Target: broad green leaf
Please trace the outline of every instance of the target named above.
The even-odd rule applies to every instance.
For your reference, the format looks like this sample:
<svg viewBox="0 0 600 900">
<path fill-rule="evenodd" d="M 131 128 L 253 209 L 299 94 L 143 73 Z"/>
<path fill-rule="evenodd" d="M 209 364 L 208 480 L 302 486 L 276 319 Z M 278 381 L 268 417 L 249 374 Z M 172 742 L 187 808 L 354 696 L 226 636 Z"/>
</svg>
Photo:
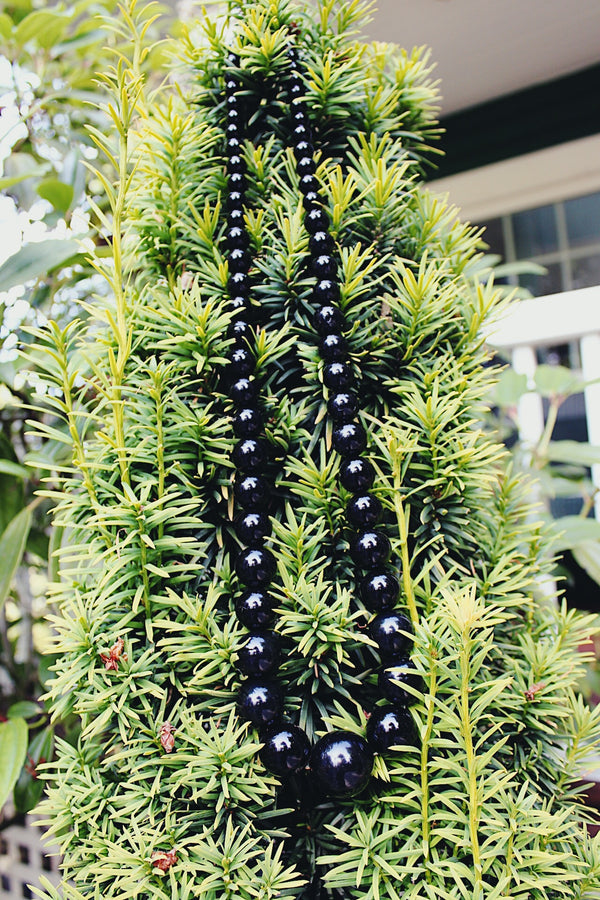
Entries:
<svg viewBox="0 0 600 900">
<path fill-rule="evenodd" d="M 31 473 L 27 468 L 9 460 L 4 459 L 0 459 L 0 473 L 12 475 L 19 478 L 28 478 Z"/>
<path fill-rule="evenodd" d="M 568 440 L 562 441 L 552 441 L 548 447 L 546 455 L 549 460 L 552 461 L 575 465 L 590 466 L 600 462 L 600 447 L 587 443 Z"/>
<path fill-rule="evenodd" d="M 600 541 L 584 541 L 572 549 L 573 556 L 576 561 L 599 586 L 600 584 Z"/>
<path fill-rule="evenodd" d="M 9 719 L 21 718 L 26 719 L 32 718 L 41 714 L 42 710 L 39 705 L 32 701 L 18 701 L 10 706 L 7 712 L 7 715 Z"/>
<path fill-rule="evenodd" d="M 70 260 L 76 261 L 81 252 L 79 243 L 74 240 L 59 240 L 53 239 L 34 243 L 27 244 L 6 260 L 0 268 L 0 290 L 5 291 L 14 286 L 19 285 L 48 273 Z"/>
<path fill-rule="evenodd" d="M 565 397 L 581 392 L 585 386 L 585 382 L 566 367 L 562 366 L 543 365 L 539 365 L 535 372 L 534 378 L 537 389 L 540 394 L 545 397 L 550 397 L 558 395 Z"/>
<path fill-rule="evenodd" d="M 578 516 L 565 516 L 555 521 L 555 529 L 559 536 L 557 541 L 553 545 L 553 549 L 558 550 L 571 549 L 583 543 L 600 541 L 600 521 L 590 518 L 585 518 Z"/>
<path fill-rule="evenodd" d="M 63 34 L 67 21 L 65 17 L 55 12 L 47 10 L 34 10 L 21 21 L 15 30 L 14 37 L 17 45 L 22 46 L 35 39 L 39 46 L 47 48 L 53 45 Z"/>
<path fill-rule="evenodd" d="M 38 194 L 44 199 L 51 203 L 54 208 L 61 212 L 66 212 L 71 204 L 74 194 L 74 190 L 72 186 L 54 178 L 49 178 L 44 180 L 38 185 L 37 190 Z"/>
<path fill-rule="evenodd" d="M 3 12 L 0 15 L 0 37 L 4 40 L 8 40 L 12 33 L 13 22 L 9 15 Z"/>
<path fill-rule="evenodd" d="M 521 397 L 526 393 L 528 388 L 526 375 L 517 373 L 513 369 L 509 368 L 504 371 L 500 376 L 498 383 L 494 386 L 493 393 L 493 401 L 501 407 L 515 406 Z"/>
<path fill-rule="evenodd" d="M 2 807 L 10 795 L 20 773 L 27 754 L 28 730 L 25 720 L 21 718 L 15 718 L 0 723 L 0 807 Z"/>
<path fill-rule="evenodd" d="M 0 559 L 2 563 L 0 570 L 0 609 L 4 604 L 10 590 L 13 577 L 21 561 L 31 525 L 32 512 L 30 507 L 25 507 L 9 522 L 0 539 Z"/>
<path fill-rule="evenodd" d="M 4 190 L 25 181 L 30 178 L 37 177 L 44 175 L 50 170 L 50 163 L 41 163 L 30 154 L 23 152 L 14 152 L 6 160 L 4 164 L 4 177 L 0 178 L 0 189 Z"/>
<path fill-rule="evenodd" d="M 22 770 L 14 787 L 14 799 L 17 810 L 24 813 L 29 811 L 35 807 L 41 798 L 45 782 L 32 771 Z M 36 767 L 41 763 L 47 761 L 51 758 L 54 744 L 54 731 L 52 726 L 48 726 L 32 738 L 27 751 L 31 764 Z"/>
</svg>

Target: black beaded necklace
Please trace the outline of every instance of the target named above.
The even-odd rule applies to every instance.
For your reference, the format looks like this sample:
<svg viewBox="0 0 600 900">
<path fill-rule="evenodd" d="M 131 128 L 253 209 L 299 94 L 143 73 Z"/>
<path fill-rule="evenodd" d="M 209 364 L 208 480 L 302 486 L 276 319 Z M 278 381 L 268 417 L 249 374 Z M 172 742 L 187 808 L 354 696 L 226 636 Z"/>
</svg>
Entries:
<svg viewBox="0 0 600 900">
<path fill-rule="evenodd" d="M 273 490 L 261 474 L 268 454 L 261 438 L 263 419 L 257 384 L 252 377 L 256 364 L 247 340 L 252 334 L 250 303 L 250 240 L 244 226 L 245 166 L 241 152 L 240 79 L 228 73 L 225 85 L 228 188 L 226 242 L 229 271 L 228 289 L 231 307 L 237 313 L 227 334 L 233 341 L 228 360 L 228 393 L 236 411 L 232 423 L 237 442 L 232 453 L 235 472 L 234 492 L 236 508 L 235 532 L 242 545 L 234 568 L 244 591 L 235 601 L 236 616 L 251 633 L 238 653 L 237 668 L 244 679 L 237 697 L 238 714 L 259 729 L 263 746 L 260 753 L 265 768 L 282 779 L 309 767 L 319 786 L 328 793 L 346 797 L 361 791 L 370 779 L 374 752 L 382 752 L 394 745 L 415 741 L 414 724 L 407 708 L 415 697 L 405 686 L 419 687 L 420 679 L 406 655 L 411 639 L 411 621 L 393 609 L 399 597 L 399 580 L 387 564 L 392 548 L 388 537 L 378 526 L 383 506 L 371 491 L 375 478 L 375 468 L 363 454 L 368 445 L 366 431 L 358 419 L 359 404 L 345 336 L 346 322 L 339 305 L 338 267 L 327 214 L 319 194 L 309 120 L 302 96 L 304 91 L 296 49 L 289 48 L 290 69 L 287 80 L 293 149 L 304 211 L 304 226 L 309 235 L 310 269 L 316 281 L 312 294 L 315 307 L 313 320 L 323 364 L 323 381 L 329 392 L 327 408 L 333 426 L 332 446 L 341 457 L 339 482 L 352 496 L 346 508 L 346 519 L 354 532 L 349 554 L 362 573 L 358 582 L 364 606 L 377 614 L 370 624 L 370 634 L 377 644 L 383 664 L 377 684 L 390 705 L 375 708 L 368 719 L 366 739 L 350 731 L 332 731 L 320 739 L 311 750 L 309 738 L 299 726 L 283 722 L 284 691 L 273 676 L 281 660 L 278 636 L 269 629 L 273 621 L 273 601 L 268 589 L 277 569 L 274 554 L 264 546 L 272 528 L 265 508 Z M 230 72 L 240 65 L 233 52 L 225 59 Z"/>
</svg>

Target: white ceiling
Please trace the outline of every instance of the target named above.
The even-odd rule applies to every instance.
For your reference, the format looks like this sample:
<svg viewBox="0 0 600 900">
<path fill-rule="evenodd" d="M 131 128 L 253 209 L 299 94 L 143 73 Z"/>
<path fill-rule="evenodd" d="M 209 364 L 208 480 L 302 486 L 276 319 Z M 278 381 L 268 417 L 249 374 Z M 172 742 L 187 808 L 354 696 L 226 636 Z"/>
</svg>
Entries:
<svg viewBox="0 0 600 900">
<path fill-rule="evenodd" d="M 586 67 L 600 61 L 600 0 L 378 0 L 374 21 L 366 28 L 369 38 L 397 43 L 409 49 L 424 44 L 431 47 L 433 60 L 437 63 L 435 74 L 441 81 L 442 113 L 447 114 Z"/>
</svg>

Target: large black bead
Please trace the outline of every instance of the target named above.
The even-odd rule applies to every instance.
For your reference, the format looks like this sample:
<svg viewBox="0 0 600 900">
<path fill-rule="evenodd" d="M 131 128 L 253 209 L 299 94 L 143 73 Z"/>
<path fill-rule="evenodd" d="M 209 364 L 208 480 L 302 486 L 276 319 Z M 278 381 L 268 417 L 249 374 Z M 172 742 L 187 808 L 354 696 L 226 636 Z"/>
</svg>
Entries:
<svg viewBox="0 0 600 900">
<path fill-rule="evenodd" d="M 336 362 L 325 365 L 323 371 L 323 381 L 326 387 L 336 392 L 345 391 L 353 387 L 355 382 L 354 374 L 352 366 L 346 362 Z"/>
<path fill-rule="evenodd" d="M 230 212 L 235 209 L 241 209 L 243 213 L 244 196 L 242 192 L 238 190 L 228 192 L 226 200 L 226 208 L 228 212 Z"/>
<path fill-rule="evenodd" d="M 246 298 L 249 296 L 250 288 L 250 279 L 247 273 L 243 272 L 233 272 L 229 277 L 227 286 L 230 296 L 240 296 Z"/>
<path fill-rule="evenodd" d="M 376 612 L 393 608 L 398 600 L 400 588 L 398 580 L 393 573 L 386 570 L 369 573 L 360 583 L 360 592 L 364 605 L 370 610 Z"/>
<path fill-rule="evenodd" d="M 350 553 L 353 559 L 358 566 L 367 569 L 372 569 L 382 566 L 387 560 L 391 552 L 391 545 L 388 537 L 383 532 L 372 530 L 362 532 L 351 542 Z"/>
<path fill-rule="evenodd" d="M 236 249 L 246 249 L 249 245 L 249 237 L 243 225 L 243 214 L 233 223 L 229 223 L 230 225 L 225 235 L 226 244 L 229 251 Z"/>
<path fill-rule="evenodd" d="M 330 221 L 328 216 L 324 209 L 318 207 L 309 210 L 304 217 L 305 228 L 309 234 L 313 234 L 319 231 L 323 231 L 329 228 Z"/>
<path fill-rule="evenodd" d="M 278 638 L 275 634 L 267 632 L 249 635 L 245 643 L 239 650 L 236 664 L 239 671 L 246 676 L 262 676 L 276 671 L 280 660 L 280 643 Z"/>
<path fill-rule="evenodd" d="M 387 660 L 393 660 L 406 657 L 412 642 L 412 626 L 410 620 L 402 614 L 394 612 L 387 612 L 379 615 L 370 623 L 369 630 L 370 636 L 378 645 L 381 658 Z"/>
<path fill-rule="evenodd" d="M 238 577 L 243 584 L 251 588 L 258 588 L 266 586 L 272 580 L 276 567 L 276 563 L 275 558 L 271 552 L 265 549 L 259 548 L 251 548 L 241 552 L 236 562 L 236 570 Z"/>
<path fill-rule="evenodd" d="M 310 193 L 318 193 L 319 185 L 317 179 L 311 174 L 306 174 L 301 177 L 299 183 L 299 189 L 304 196 Z"/>
<path fill-rule="evenodd" d="M 247 511 L 236 520 L 235 527 L 236 534 L 242 543 L 250 547 L 261 546 L 264 540 L 271 533 L 271 524 L 268 516 L 263 511 Z"/>
<path fill-rule="evenodd" d="M 246 407 L 254 405 L 258 395 L 258 386 L 257 382 L 246 377 L 242 377 L 232 384 L 229 390 L 230 397 L 235 404 L 240 407 Z"/>
<path fill-rule="evenodd" d="M 363 738 L 351 732 L 339 731 L 329 733 L 319 740 L 313 749 L 310 758 L 310 768 L 319 786 L 327 793 L 342 796 L 352 796 L 360 792 L 368 784 L 373 764 L 373 753 Z"/>
<path fill-rule="evenodd" d="M 328 412 L 334 423 L 339 424 L 347 423 L 353 420 L 357 413 L 359 408 L 358 397 L 352 392 L 341 392 L 333 395 L 329 398 L 327 406 Z"/>
<path fill-rule="evenodd" d="M 312 259 L 311 266 L 312 274 L 320 280 L 333 279 L 337 273 L 338 267 L 337 261 L 329 254 L 323 253 Z"/>
<path fill-rule="evenodd" d="M 236 468 L 245 473 L 251 473 L 263 468 L 267 457 L 267 453 L 263 443 L 254 438 L 245 438 L 235 445 L 232 454 L 232 459 Z"/>
<path fill-rule="evenodd" d="M 294 150 L 295 155 L 297 160 L 307 157 L 312 157 L 314 153 L 314 148 L 311 142 L 307 140 L 303 140 L 296 143 Z"/>
<path fill-rule="evenodd" d="M 296 165 L 297 171 L 299 176 L 310 175 L 314 174 L 316 170 L 315 164 L 312 156 L 303 156 L 298 160 Z M 305 143 L 304 141 L 301 143 Z"/>
<path fill-rule="evenodd" d="M 310 743 L 306 734 L 300 727 L 293 725 L 279 725 L 271 728 L 262 735 L 263 745 L 260 755 L 263 764 L 268 771 L 281 778 L 293 775 L 306 767 L 310 754 Z"/>
<path fill-rule="evenodd" d="M 245 591 L 235 602 L 235 609 L 237 617 L 241 624 L 250 629 L 259 630 L 264 629 L 269 626 L 273 619 L 272 601 L 269 595 L 263 591 Z"/>
<path fill-rule="evenodd" d="M 233 207 L 228 213 L 227 220 L 229 232 L 235 227 L 244 228 L 244 213 L 243 209 L 240 205 L 239 207 Z"/>
<path fill-rule="evenodd" d="M 255 437 L 261 433 L 263 421 L 261 412 L 255 407 L 241 409 L 233 420 L 233 426 L 234 434 L 239 438 Z"/>
<path fill-rule="evenodd" d="M 322 358 L 327 362 L 342 361 L 348 356 L 348 345 L 346 340 L 342 335 L 333 333 L 325 336 L 319 343 L 319 351 Z"/>
<path fill-rule="evenodd" d="M 362 493 L 368 491 L 372 486 L 375 480 L 375 470 L 372 464 L 367 460 L 360 457 L 345 460 L 341 463 L 339 476 L 340 482 L 345 489 L 353 493 Z"/>
<path fill-rule="evenodd" d="M 382 753 L 394 746 L 409 745 L 413 746 L 417 745 L 418 739 L 415 724 L 410 714 L 405 709 L 397 709 L 387 706 L 375 708 L 369 719 L 366 727 L 367 740 L 375 752 Z"/>
<path fill-rule="evenodd" d="M 255 365 L 255 359 L 253 354 L 248 348 L 242 347 L 237 347 L 230 352 L 229 361 L 227 368 L 227 373 L 229 378 L 236 381 L 241 378 L 246 377 L 254 371 Z"/>
<path fill-rule="evenodd" d="M 309 236 L 309 248 L 311 253 L 315 256 L 323 254 L 330 254 L 334 247 L 334 242 L 333 238 L 328 231 L 319 231 Z"/>
<path fill-rule="evenodd" d="M 245 249 L 237 248 L 230 252 L 228 259 L 229 272 L 234 273 L 240 272 L 247 273 L 251 264 L 251 258 L 249 253 Z"/>
<path fill-rule="evenodd" d="M 357 528 L 368 528 L 374 526 L 380 519 L 382 512 L 382 505 L 378 498 L 371 494 L 360 494 L 352 499 L 346 507 L 346 513 L 349 523 Z"/>
<path fill-rule="evenodd" d="M 236 344 L 246 345 L 254 336 L 254 332 L 250 324 L 243 319 L 236 317 L 230 324 L 227 331 L 227 337 L 235 340 Z"/>
<path fill-rule="evenodd" d="M 251 679 L 242 685 L 239 691 L 237 705 L 239 715 L 257 727 L 269 725 L 281 716 L 283 708 L 283 692 L 279 684 L 274 679 Z"/>
<path fill-rule="evenodd" d="M 310 141 L 311 137 L 309 125 L 305 123 L 307 122 L 305 117 L 304 120 L 297 123 L 292 131 L 292 140 L 294 144 L 297 144 L 299 141 L 304 140 Z"/>
<path fill-rule="evenodd" d="M 228 183 L 230 191 L 238 191 L 243 192 L 246 187 L 246 180 L 245 176 L 240 172 L 232 172 L 228 177 Z"/>
<path fill-rule="evenodd" d="M 248 475 L 236 481 L 234 489 L 235 497 L 239 505 L 246 510 L 263 509 L 267 504 L 271 490 L 268 484 L 262 477 L 255 475 Z"/>
<path fill-rule="evenodd" d="M 319 334 L 323 336 L 334 333 L 341 333 L 347 325 L 343 314 L 339 308 L 332 304 L 327 304 L 318 308 L 314 315 L 313 321 L 315 328 Z"/>
<path fill-rule="evenodd" d="M 366 448 L 367 442 L 367 437 L 364 427 L 359 423 L 347 423 L 333 429 L 332 438 L 332 444 L 334 449 L 343 457 L 353 457 L 359 454 Z"/>
<path fill-rule="evenodd" d="M 318 305 L 329 305 L 337 303 L 340 299 L 340 290 L 339 285 L 336 281 L 329 278 L 319 280 L 313 289 L 313 301 Z"/>
<path fill-rule="evenodd" d="M 248 317 L 252 314 L 252 304 L 247 296 L 234 295 L 230 299 L 230 306 L 233 311 L 241 312 Z"/>
<path fill-rule="evenodd" d="M 322 207 L 322 199 L 319 193 L 315 190 L 316 191 L 306 191 L 303 195 L 302 203 L 305 211 L 308 212 L 313 209 Z"/>
<path fill-rule="evenodd" d="M 410 659 L 398 660 L 395 664 L 382 669 L 378 679 L 378 686 L 384 697 L 391 702 L 406 706 L 416 702 L 417 698 L 406 686 L 422 692 L 423 682 L 421 677 L 414 667 Z"/>
</svg>

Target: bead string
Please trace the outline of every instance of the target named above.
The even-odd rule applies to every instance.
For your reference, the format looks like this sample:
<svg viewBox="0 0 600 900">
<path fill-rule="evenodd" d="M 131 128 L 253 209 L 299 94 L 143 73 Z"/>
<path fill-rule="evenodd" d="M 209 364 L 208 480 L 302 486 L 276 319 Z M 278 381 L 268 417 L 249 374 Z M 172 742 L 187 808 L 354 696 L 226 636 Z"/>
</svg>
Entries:
<svg viewBox="0 0 600 900">
<path fill-rule="evenodd" d="M 226 237 L 230 277 L 228 287 L 232 308 L 241 312 L 229 328 L 234 342 L 229 358 L 229 395 L 237 410 L 232 426 L 239 440 L 234 449 L 235 499 L 243 511 L 236 519 L 236 534 L 245 547 L 238 555 L 235 572 L 246 590 L 234 604 L 239 621 L 251 631 L 238 654 L 237 668 L 245 678 L 238 695 L 238 713 L 262 730 L 261 760 L 267 769 L 282 778 L 304 769 L 308 763 L 321 788 L 340 796 L 357 793 L 367 785 L 373 765 L 373 753 L 414 740 L 414 724 L 406 708 L 414 698 L 405 685 L 418 687 L 419 678 L 406 655 L 412 630 L 409 619 L 393 610 L 399 594 L 398 580 L 387 564 L 392 548 L 388 537 L 378 526 L 383 506 L 371 491 L 376 471 L 363 454 L 367 447 L 367 433 L 358 419 L 359 404 L 344 331 L 347 323 L 339 305 L 341 297 L 329 219 L 319 193 L 309 119 L 301 96 L 304 90 L 295 47 L 290 47 L 288 87 L 293 149 L 304 210 L 304 225 L 309 235 L 310 270 L 317 280 L 312 293 L 315 309 L 313 320 L 323 364 L 323 381 L 329 392 L 327 410 L 333 426 L 332 445 L 342 458 L 339 475 L 341 487 L 353 494 L 345 510 L 348 523 L 355 532 L 350 545 L 350 556 L 361 571 L 360 592 L 365 607 L 378 614 L 370 624 L 370 634 L 377 644 L 383 664 L 378 681 L 382 694 L 393 705 L 375 708 L 368 719 L 366 741 L 356 733 L 333 731 L 321 738 L 312 749 L 304 730 L 281 722 L 284 698 L 281 686 L 271 677 L 279 665 L 280 649 L 276 635 L 266 630 L 272 621 L 272 602 L 266 590 L 275 573 L 275 556 L 263 546 L 271 528 L 264 510 L 271 490 L 259 473 L 264 467 L 266 451 L 260 439 L 262 420 L 256 383 L 250 379 L 256 363 L 246 343 L 252 329 L 244 314 L 249 311 L 249 238 L 244 226 L 245 167 L 241 152 L 238 78 L 226 77 L 228 214 Z M 239 65 L 234 53 L 225 60 L 232 67 Z"/>
</svg>

